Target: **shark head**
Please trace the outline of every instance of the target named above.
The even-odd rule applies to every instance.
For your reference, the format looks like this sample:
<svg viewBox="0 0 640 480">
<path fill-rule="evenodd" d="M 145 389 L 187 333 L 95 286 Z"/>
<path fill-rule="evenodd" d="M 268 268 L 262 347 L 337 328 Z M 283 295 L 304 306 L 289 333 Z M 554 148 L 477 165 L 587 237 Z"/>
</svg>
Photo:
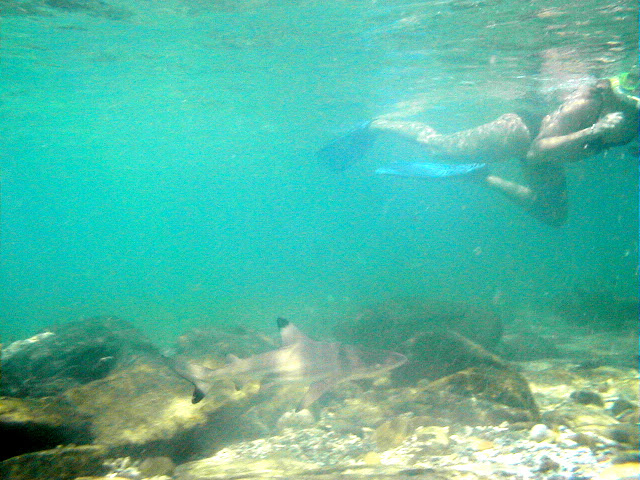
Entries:
<svg viewBox="0 0 640 480">
<path fill-rule="evenodd" d="M 395 352 L 390 351 L 386 351 L 386 356 L 381 362 L 376 364 L 377 372 L 384 372 L 392 370 L 401 366 L 406 363 L 408 359 L 405 355 Z"/>
<path fill-rule="evenodd" d="M 383 350 L 365 350 L 356 346 L 348 345 L 340 345 L 340 362 L 345 373 L 345 379 L 353 380 L 367 378 L 378 377 L 382 374 L 399 367 L 407 362 L 407 357 L 402 354 L 395 352 Z"/>
</svg>

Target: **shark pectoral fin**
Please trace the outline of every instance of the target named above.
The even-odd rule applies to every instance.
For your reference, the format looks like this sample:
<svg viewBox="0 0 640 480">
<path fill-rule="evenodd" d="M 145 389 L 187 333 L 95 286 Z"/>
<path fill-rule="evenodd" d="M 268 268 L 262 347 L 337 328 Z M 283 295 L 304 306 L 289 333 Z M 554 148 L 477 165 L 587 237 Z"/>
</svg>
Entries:
<svg viewBox="0 0 640 480">
<path fill-rule="evenodd" d="M 296 413 L 303 409 L 306 409 L 322 396 L 325 392 L 329 390 L 335 385 L 334 381 L 325 379 L 324 381 L 311 384 L 308 390 L 300 404 L 296 409 Z"/>
</svg>

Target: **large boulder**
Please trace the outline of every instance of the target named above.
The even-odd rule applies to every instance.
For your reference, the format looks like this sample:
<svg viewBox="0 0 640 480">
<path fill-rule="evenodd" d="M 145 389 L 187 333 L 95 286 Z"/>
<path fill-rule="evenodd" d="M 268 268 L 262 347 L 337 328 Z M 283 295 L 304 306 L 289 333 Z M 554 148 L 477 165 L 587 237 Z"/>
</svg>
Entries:
<svg viewBox="0 0 640 480">
<path fill-rule="evenodd" d="M 501 319 L 494 311 L 482 305 L 450 300 L 415 298 L 400 298 L 384 302 L 364 310 L 355 320 L 342 322 L 335 327 L 334 333 L 338 339 L 347 343 L 362 343 L 372 347 L 397 349 L 404 343 L 425 334 L 432 334 L 439 331 L 454 331 L 489 350 L 496 347 L 501 338 L 503 330 Z"/>
<path fill-rule="evenodd" d="M 85 384 L 105 377 L 118 366 L 129 364 L 136 358 L 145 353 L 157 356 L 154 346 L 129 323 L 118 318 L 105 316 L 88 318 L 80 321 L 56 325 L 29 339 L 12 343 L 2 350 L 2 377 L 0 381 L 0 395 L 15 397 L 44 397 L 57 395 L 70 388 Z"/>
<path fill-rule="evenodd" d="M 51 449 L 59 445 L 89 443 L 91 439 L 89 418 L 78 413 L 69 403 L 57 398 L 52 397 L 39 399 L 2 397 L 0 401 L 0 438 L 6 439 L 0 453 L 0 461 L 30 451 Z"/>
<path fill-rule="evenodd" d="M 231 382 L 223 382 L 207 396 L 207 400 L 197 405 L 191 403 L 192 386 L 169 369 L 158 349 L 129 323 L 114 317 L 95 317 L 53 327 L 29 339 L 13 343 L 3 350 L 2 392 L 10 396 L 0 399 L 0 434 L 15 441 L 3 450 L 1 459 L 51 448 L 61 444 L 99 444 L 105 446 L 112 455 L 156 452 L 182 462 L 197 453 L 204 444 L 208 447 L 224 444 L 243 434 L 258 435 L 241 418 L 247 400 L 257 392 L 256 384 L 238 391 Z M 270 342 L 264 337 L 239 330 L 229 332 L 215 331 L 207 332 L 195 331 L 180 338 L 178 348 L 185 356 L 207 360 L 212 367 L 221 365 L 225 354 L 236 350 L 249 354 Z"/>
<path fill-rule="evenodd" d="M 105 449 L 99 446 L 73 446 L 57 448 L 19 455 L 0 462 L 0 477 L 4 480 L 33 480 L 37 479 L 58 480 L 71 480 L 81 477 L 95 477 L 105 472 L 104 463 L 107 453 Z"/>
<path fill-rule="evenodd" d="M 393 350 L 405 354 L 409 361 L 391 373 L 396 385 L 415 385 L 423 379 L 435 381 L 430 389 L 446 389 L 457 395 L 482 398 L 487 401 L 517 409 L 520 413 L 505 415 L 534 421 L 540 415 L 527 382 L 517 371 L 490 350 L 498 347 L 502 334 L 502 324 L 499 316 L 487 308 L 473 304 L 440 300 L 412 298 L 389 301 L 364 311 L 356 320 L 339 324 L 336 328 L 336 336 L 346 343 L 358 343 L 369 347 Z"/>
<path fill-rule="evenodd" d="M 496 348 L 503 332 L 500 317 L 490 310 L 480 306 L 458 302 L 440 300 L 411 298 L 388 301 L 366 310 L 354 320 L 342 322 L 335 327 L 335 336 L 345 343 L 360 344 L 370 348 L 385 349 L 399 352 L 407 356 L 409 360 L 406 364 L 392 372 L 394 378 L 404 383 L 414 383 L 423 378 L 437 379 L 475 365 L 479 362 L 490 364 L 501 361 L 487 351 Z"/>
<path fill-rule="evenodd" d="M 221 385 L 208 395 L 206 401 L 193 405 L 191 401 L 191 386 L 160 363 L 137 363 L 128 367 L 115 371 L 105 378 L 67 390 L 63 396 L 82 415 L 90 419 L 90 431 L 94 443 L 106 446 L 113 455 L 133 455 L 142 453 L 167 456 L 182 462 L 198 452 L 201 447 L 200 443 L 224 443 L 233 440 L 237 429 L 228 424 L 235 416 L 228 411 L 241 407 L 253 392 L 246 390 L 236 391 L 232 385 Z"/>
<path fill-rule="evenodd" d="M 573 324 L 588 327 L 594 330 L 603 330 L 636 329 L 640 310 L 638 297 L 623 297 L 616 295 L 613 291 L 599 288 L 588 288 L 578 287 L 568 292 L 564 292 L 558 295 L 555 300 L 555 311 L 563 318 Z"/>
</svg>

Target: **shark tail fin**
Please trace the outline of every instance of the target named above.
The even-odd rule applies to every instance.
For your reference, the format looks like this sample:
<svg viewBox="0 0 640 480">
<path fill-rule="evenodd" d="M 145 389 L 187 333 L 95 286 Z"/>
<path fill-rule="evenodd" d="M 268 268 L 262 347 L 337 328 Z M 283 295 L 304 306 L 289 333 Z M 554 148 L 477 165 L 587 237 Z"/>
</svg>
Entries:
<svg viewBox="0 0 640 480">
<path fill-rule="evenodd" d="M 183 376 L 194 385 L 194 390 L 192 396 L 192 403 L 195 404 L 201 401 L 206 395 L 211 388 L 212 384 L 210 380 L 213 370 L 203 366 L 189 363 L 187 365 L 187 376 Z"/>
<path fill-rule="evenodd" d="M 205 397 L 206 393 L 201 389 L 197 386 L 195 386 L 192 396 L 192 404 L 194 404 L 198 403 Z"/>
<path fill-rule="evenodd" d="M 212 386 L 211 379 L 215 370 L 179 359 L 174 356 L 170 356 L 163 355 L 163 359 L 167 366 L 173 370 L 178 375 L 189 382 L 194 385 L 194 391 L 192 397 L 192 404 L 200 402 L 206 395 Z"/>
</svg>

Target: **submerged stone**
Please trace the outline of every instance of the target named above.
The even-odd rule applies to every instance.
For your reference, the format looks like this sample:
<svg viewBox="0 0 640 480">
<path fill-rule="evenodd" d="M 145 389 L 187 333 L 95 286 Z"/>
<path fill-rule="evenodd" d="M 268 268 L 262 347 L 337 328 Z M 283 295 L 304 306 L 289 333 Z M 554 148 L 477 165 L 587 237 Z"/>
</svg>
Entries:
<svg viewBox="0 0 640 480">
<path fill-rule="evenodd" d="M 244 458 L 233 461 L 224 462 L 215 457 L 193 462 L 179 466 L 174 473 L 175 480 L 227 480 L 231 478 L 254 479 L 309 480 L 334 480 L 338 478 L 348 480 L 484 480 L 490 477 L 466 471 L 456 471 L 452 469 L 432 467 L 428 468 L 424 467 L 410 468 L 379 464 L 380 457 L 369 452 L 361 457 L 362 461 L 355 463 L 337 463 L 329 465 L 320 465 L 282 457 L 273 457 L 257 460 Z"/>
<path fill-rule="evenodd" d="M 602 289 L 575 288 L 574 290 L 559 296 L 556 301 L 556 311 L 566 319 L 574 324 L 581 325 L 600 330 L 610 330 L 636 328 L 640 311 L 638 298 L 617 296 L 613 291 Z"/>
<path fill-rule="evenodd" d="M 12 343 L 5 348 L 2 354 L 2 381 L 0 385 L 0 395 L 16 397 L 44 397 L 58 395 L 70 388 L 86 384 L 105 377 L 120 366 L 127 365 L 142 355 L 158 356 L 156 349 L 146 338 L 129 323 L 116 317 L 104 316 L 84 319 L 55 326 L 29 339 Z"/>
<path fill-rule="evenodd" d="M 72 480 L 78 477 L 87 476 L 100 476 L 104 471 L 103 463 L 106 455 L 106 449 L 100 446 L 92 445 L 91 446 L 69 447 L 64 447 L 20 455 L 0 462 L 0 477 L 4 480 L 33 480 L 37 479 L 58 480 Z"/>
<path fill-rule="evenodd" d="M 68 403 L 56 398 L 31 399 L 5 398 L 0 398 L 0 438 L 5 439 L 0 452 L 0 460 L 31 452 L 50 449 L 62 444 L 77 444 L 90 443 L 91 438 L 89 417 L 81 415 Z"/>
<path fill-rule="evenodd" d="M 376 305 L 362 312 L 356 320 L 343 322 L 337 325 L 334 330 L 336 337 L 342 341 L 360 343 L 374 347 L 392 349 L 406 341 L 426 333 L 433 333 L 440 330 L 457 332 L 485 348 L 494 348 L 500 340 L 503 329 L 500 317 L 488 308 L 473 303 L 438 299 L 412 298 L 399 298 Z"/>
<path fill-rule="evenodd" d="M 407 437 L 413 433 L 416 428 L 416 420 L 410 416 L 405 415 L 401 415 L 385 422 L 376 429 L 373 434 L 372 439 L 375 443 L 378 451 L 384 451 L 397 446 L 401 444 Z"/>
<path fill-rule="evenodd" d="M 622 463 L 613 465 L 603 470 L 595 480 L 628 480 L 640 478 L 640 463 Z"/>
<path fill-rule="evenodd" d="M 164 455 L 179 459 L 187 458 L 199 448 L 198 437 L 203 434 L 201 430 L 214 429 L 222 442 L 232 437 L 233 430 L 227 431 L 222 424 L 212 421 L 214 413 L 224 418 L 220 408 L 233 400 L 238 401 L 245 397 L 242 391 L 238 392 L 229 386 L 216 390 L 206 401 L 196 405 L 191 403 L 188 386 L 162 365 L 137 364 L 125 369 L 120 370 L 103 379 L 67 391 L 64 396 L 82 414 L 91 419 L 91 432 L 95 442 L 109 447 L 112 452 L 134 453 L 144 451 L 146 455 Z"/>
<path fill-rule="evenodd" d="M 480 398 L 495 403 L 521 410 L 525 415 L 519 421 L 537 421 L 540 417 L 540 413 L 527 381 L 522 375 L 515 371 L 507 368 L 497 368 L 493 366 L 481 366 L 469 368 L 433 382 L 429 385 L 429 389 L 446 389 L 455 394 Z M 514 411 L 516 418 L 520 416 Z"/>
<path fill-rule="evenodd" d="M 640 449 L 640 433 L 637 425 L 629 424 L 622 424 L 607 428 L 606 435 L 617 442 L 627 445 L 635 449 Z"/>
<path fill-rule="evenodd" d="M 604 407 L 604 402 L 600 394 L 596 392 L 591 391 L 587 390 L 576 390 L 570 394 L 570 398 L 577 403 L 584 404 L 590 404 L 598 406 Z"/>
</svg>

